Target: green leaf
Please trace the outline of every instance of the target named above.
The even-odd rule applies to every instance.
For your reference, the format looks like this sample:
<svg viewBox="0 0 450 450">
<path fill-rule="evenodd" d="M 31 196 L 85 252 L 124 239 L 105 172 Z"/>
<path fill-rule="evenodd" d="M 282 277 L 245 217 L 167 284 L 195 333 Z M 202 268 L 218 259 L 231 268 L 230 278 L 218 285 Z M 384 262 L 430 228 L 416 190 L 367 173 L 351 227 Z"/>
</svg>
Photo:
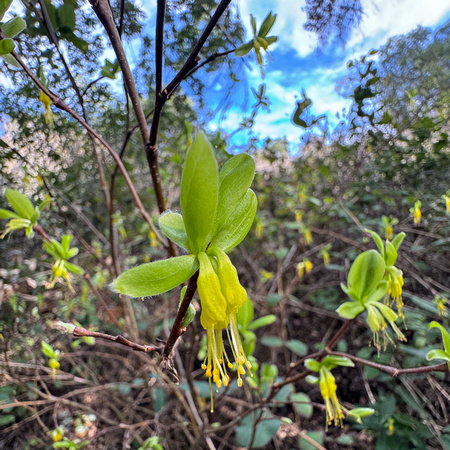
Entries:
<svg viewBox="0 0 450 450">
<path fill-rule="evenodd" d="M 11 211 L 3 209 L 0 209 L 0 219 L 18 218 L 19 220 L 21 217 L 19 215 Z"/>
<path fill-rule="evenodd" d="M 376 250 L 369 250 L 359 255 L 353 263 L 349 272 L 348 281 L 347 285 L 351 296 L 354 300 L 358 301 L 363 304 L 367 297 L 372 292 L 384 275 L 385 269 L 385 263 L 383 258 Z"/>
<path fill-rule="evenodd" d="M 65 259 L 69 258 L 68 257 L 68 253 L 70 246 L 70 244 L 73 238 L 73 235 L 69 235 L 64 235 L 63 236 L 61 240 L 61 244 L 63 248 L 65 255 Z"/>
<path fill-rule="evenodd" d="M 242 305 L 237 314 L 237 320 L 242 330 L 243 331 L 247 330 L 248 327 L 251 321 L 253 320 L 254 312 L 253 306 L 250 297 L 247 297 L 247 298 L 246 302 Z"/>
<path fill-rule="evenodd" d="M 400 232 L 402 233 L 398 233 L 392 240 L 392 243 L 395 247 L 397 251 L 398 249 L 402 243 L 406 235 L 404 232 Z"/>
<path fill-rule="evenodd" d="M 374 302 L 379 300 L 386 294 L 388 287 L 388 282 L 384 280 L 381 280 L 375 288 L 369 295 L 366 300 L 365 303 L 369 303 Z"/>
<path fill-rule="evenodd" d="M 17 68 L 22 69 L 22 68 L 20 65 L 13 56 L 9 54 L 4 54 L 6 55 L 0 55 L 1 58 L 3 58 L 3 60 L 12 66 Z"/>
<path fill-rule="evenodd" d="M 62 6 L 58 7 L 56 11 L 58 23 L 60 31 L 73 32 L 75 28 L 76 22 L 76 17 L 74 8 L 68 4 L 63 4 Z"/>
<path fill-rule="evenodd" d="M 389 266 L 393 266 L 395 263 L 397 259 L 398 254 L 396 248 L 390 241 L 386 241 L 386 252 L 385 257 L 386 265 Z"/>
<path fill-rule="evenodd" d="M 0 0 L 0 20 L 1 20 L 6 12 L 9 8 L 12 2 L 12 0 Z"/>
<path fill-rule="evenodd" d="M 295 393 L 291 394 L 290 398 L 293 403 L 293 405 L 297 412 L 303 417 L 310 419 L 312 416 L 313 411 L 313 407 L 310 402 L 311 401 L 308 395 L 303 393 Z"/>
<path fill-rule="evenodd" d="M 441 331 L 444 348 L 447 353 L 450 354 L 450 334 L 442 325 L 435 321 L 433 321 L 429 324 L 428 328 L 430 329 L 433 328 L 437 328 Z"/>
<path fill-rule="evenodd" d="M 167 212 L 160 216 L 159 221 L 159 226 L 163 233 L 170 239 L 182 248 L 190 252 L 188 240 L 184 223 L 183 218 L 180 214 L 171 212 Z"/>
<path fill-rule="evenodd" d="M 276 434 L 281 423 L 281 419 L 269 419 L 260 421 L 256 426 L 255 432 L 253 435 L 253 420 L 251 415 L 241 421 L 240 425 L 236 429 L 236 443 L 241 447 L 248 447 L 254 434 L 254 438 L 252 448 L 259 448 L 266 447 L 272 438 Z"/>
<path fill-rule="evenodd" d="M 1 25 L 1 29 L 3 33 L 6 38 L 13 38 L 26 28 L 26 23 L 21 17 L 17 16 L 12 19 L 4 24 Z"/>
<path fill-rule="evenodd" d="M 276 316 L 274 315 L 267 315 L 257 319 L 249 324 L 248 327 L 249 330 L 254 330 L 271 324 L 276 321 Z"/>
<path fill-rule="evenodd" d="M 308 346 L 304 343 L 298 340 L 290 340 L 285 343 L 286 347 L 294 353 L 295 353 L 300 356 L 304 356 L 307 354 L 308 350 Z"/>
<path fill-rule="evenodd" d="M 14 51 L 15 46 L 14 42 L 10 39 L 4 39 L 0 40 L 0 55 L 5 55 L 10 53 L 13 51 Z"/>
<path fill-rule="evenodd" d="M 217 164 L 212 147 L 204 134 L 199 131 L 187 153 L 182 173 L 181 184 L 181 193 L 180 204 L 190 248 L 193 252 L 197 253 L 205 250 L 212 236 L 214 222 L 218 201 L 218 189 L 219 181 Z"/>
<path fill-rule="evenodd" d="M 278 41 L 278 37 L 276 36 L 268 36 L 270 37 L 266 37 L 265 39 L 269 46 L 274 43 Z"/>
<path fill-rule="evenodd" d="M 231 158 L 223 167 L 219 174 L 219 193 L 217 210 L 215 220 L 215 229 L 219 230 L 235 210 L 246 194 L 253 180 L 255 173 L 255 163 L 252 157 L 246 154 L 241 154 Z"/>
<path fill-rule="evenodd" d="M 116 292 L 134 297 L 143 297 L 157 295 L 165 292 L 179 285 L 188 279 L 198 270 L 198 262 L 194 255 L 186 255 L 164 260 L 157 261 L 139 266 L 128 270 L 120 275 L 112 284 L 112 289 Z"/>
<path fill-rule="evenodd" d="M 317 361 L 314 359 L 310 358 L 306 360 L 304 364 L 308 369 L 314 372 L 318 372 L 320 369 L 321 365 L 322 364 Z"/>
<path fill-rule="evenodd" d="M 269 347 L 275 347 L 277 348 L 282 346 L 283 344 L 283 342 L 281 338 L 274 336 L 264 336 L 260 339 L 260 343 Z"/>
<path fill-rule="evenodd" d="M 326 367 L 331 370 L 332 369 L 337 366 L 350 367 L 354 367 L 354 363 L 349 358 L 341 356 L 329 355 L 322 360 L 322 366 Z"/>
<path fill-rule="evenodd" d="M 79 249 L 75 247 L 70 249 L 69 250 L 67 253 L 67 259 L 73 258 L 75 256 L 79 253 Z"/>
<path fill-rule="evenodd" d="M 42 353 L 46 356 L 50 358 L 56 358 L 57 356 L 57 355 L 54 350 L 50 345 L 43 341 L 42 341 L 41 345 L 42 351 Z"/>
<path fill-rule="evenodd" d="M 58 241 L 54 240 L 52 240 L 53 247 L 56 252 L 57 255 L 62 259 L 66 259 L 66 252 L 64 248 Z"/>
<path fill-rule="evenodd" d="M 310 431 L 306 433 L 308 437 L 309 437 L 313 440 L 320 445 L 323 443 L 323 432 L 319 431 Z M 310 442 L 306 441 L 300 434 L 299 441 L 299 446 L 301 450 L 316 450 L 317 447 L 313 446 Z"/>
<path fill-rule="evenodd" d="M 389 323 L 394 322 L 398 317 L 396 313 L 388 306 L 383 303 L 379 302 L 372 302 L 371 304 L 377 307 L 382 314 Z"/>
<path fill-rule="evenodd" d="M 385 251 L 383 241 L 379 235 L 375 232 L 367 229 L 365 230 L 371 234 L 374 241 L 380 252 L 383 257 L 385 256 Z"/>
<path fill-rule="evenodd" d="M 64 265 L 70 272 L 75 274 L 81 276 L 84 274 L 84 270 L 80 267 L 67 261 L 65 261 Z"/>
<path fill-rule="evenodd" d="M 254 35 L 256 36 L 257 31 L 256 26 L 256 20 L 254 16 L 252 15 L 250 15 L 251 19 L 251 24 L 252 30 Z"/>
<path fill-rule="evenodd" d="M 6 189 L 6 196 L 11 205 L 20 217 L 30 220 L 34 213 L 34 209 L 33 205 L 29 199 L 25 196 L 16 190 L 10 189 Z"/>
<path fill-rule="evenodd" d="M 370 416 L 374 414 L 375 410 L 371 408 L 359 407 L 361 408 L 352 408 L 354 409 L 348 411 L 348 416 L 350 417 L 359 423 L 362 423 L 361 418 Z"/>
<path fill-rule="evenodd" d="M 266 18 L 264 20 L 260 28 L 258 33 L 258 37 L 265 38 L 270 31 L 274 24 L 276 20 L 277 16 L 275 13 L 273 16 L 271 11 Z"/>
<path fill-rule="evenodd" d="M 15 422 L 15 416 L 12 414 L 3 414 L 1 415 L 0 416 L 0 426 L 5 426 Z"/>
<path fill-rule="evenodd" d="M 253 223 L 257 207 L 257 201 L 255 193 L 250 188 L 244 197 L 230 216 L 227 221 L 219 231 L 215 235 L 211 244 L 212 246 L 221 248 L 223 251 L 228 252 L 242 241 L 248 233 Z"/>
<path fill-rule="evenodd" d="M 253 48 L 253 40 L 252 40 L 245 44 L 243 44 L 236 49 L 234 54 L 235 54 L 236 57 L 242 57 L 248 54 Z"/>
<path fill-rule="evenodd" d="M 336 312 L 342 317 L 348 319 L 352 319 L 356 317 L 356 316 L 365 310 L 364 306 L 359 303 L 355 301 L 349 301 L 344 303 L 338 308 Z"/>
<path fill-rule="evenodd" d="M 427 353 L 426 359 L 429 361 L 435 359 L 441 359 L 450 362 L 450 355 L 445 352 L 445 351 L 438 349 L 434 349 Z"/>
<path fill-rule="evenodd" d="M 67 31 L 63 28 L 61 32 L 62 37 L 73 44 L 76 48 L 83 52 L 86 52 L 89 48 L 89 43 L 75 35 L 72 31 Z"/>
</svg>

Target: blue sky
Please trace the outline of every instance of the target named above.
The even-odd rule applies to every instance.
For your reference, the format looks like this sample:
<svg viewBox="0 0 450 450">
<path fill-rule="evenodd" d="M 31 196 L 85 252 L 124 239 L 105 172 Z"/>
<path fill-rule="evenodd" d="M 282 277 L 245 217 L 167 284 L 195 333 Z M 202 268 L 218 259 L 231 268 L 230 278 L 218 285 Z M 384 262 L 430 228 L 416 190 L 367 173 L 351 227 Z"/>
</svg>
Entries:
<svg viewBox="0 0 450 450">
<path fill-rule="evenodd" d="M 387 0 L 383 1 L 363 0 L 364 16 L 360 27 L 353 32 L 345 48 L 333 46 L 320 53 L 316 51 L 318 37 L 302 29 L 307 17 L 302 10 L 303 2 L 298 0 L 239 0 L 238 4 L 241 16 L 247 31 L 247 39 L 252 36 L 250 25 L 250 13 L 255 16 L 259 25 L 271 10 L 279 16 L 270 34 L 279 36 L 279 41 L 270 47 L 272 60 L 268 60 L 265 69 L 266 76 L 264 81 L 257 66 L 247 72 L 249 85 L 257 88 L 262 82 L 266 83 L 266 91 L 272 103 L 270 113 L 261 111 L 257 117 L 253 130 L 260 138 L 273 138 L 287 137 L 291 144 L 298 143 L 303 131 L 292 124 L 290 119 L 295 107 L 296 100 L 304 89 L 313 102 L 312 110 L 314 114 L 327 114 L 331 126 L 338 123 L 337 113 L 341 113 L 349 104 L 346 100 L 339 96 L 335 90 L 335 82 L 347 73 L 347 62 L 382 46 L 393 36 L 407 33 L 419 26 L 434 27 L 447 21 L 450 17 L 450 2 L 443 0 Z M 210 125 L 213 130 L 218 127 L 231 132 L 246 114 L 238 106 L 229 111 L 225 119 L 220 120 L 216 118 Z M 236 104 L 241 105 L 241 99 L 237 98 Z"/>
</svg>

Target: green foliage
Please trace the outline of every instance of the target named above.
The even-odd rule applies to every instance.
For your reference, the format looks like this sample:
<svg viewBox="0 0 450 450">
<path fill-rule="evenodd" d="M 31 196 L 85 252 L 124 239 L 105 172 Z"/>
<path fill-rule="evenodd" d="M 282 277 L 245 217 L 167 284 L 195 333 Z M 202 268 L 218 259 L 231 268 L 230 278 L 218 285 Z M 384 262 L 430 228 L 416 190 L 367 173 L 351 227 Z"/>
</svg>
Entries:
<svg viewBox="0 0 450 450">
<path fill-rule="evenodd" d="M 263 21 L 258 31 L 257 32 L 256 20 L 251 14 L 251 24 L 254 35 L 253 39 L 247 43 L 242 45 L 235 50 L 235 57 L 242 57 L 248 54 L 252 50 L 254 50 L 262 75 L 264 78 L 263 61 L 261 53 L 261 48 L 267 52 L 268 47 L 279 39 L 277 36 L 267 36 L 274 24 L 276 20 L 277 15 L 270 12 L 266 18 Z"/>
</svg>

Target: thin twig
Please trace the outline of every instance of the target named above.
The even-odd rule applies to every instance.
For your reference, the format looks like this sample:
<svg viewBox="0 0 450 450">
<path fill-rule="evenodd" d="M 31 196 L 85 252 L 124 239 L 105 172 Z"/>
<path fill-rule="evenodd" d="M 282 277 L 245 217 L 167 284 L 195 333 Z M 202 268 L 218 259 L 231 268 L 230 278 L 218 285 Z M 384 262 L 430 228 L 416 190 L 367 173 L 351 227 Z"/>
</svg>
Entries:
<svg viewBox="0 0 450 450">
<path fill-rule="evenodd" d="M 402 375 L 417 374 L 421 373 L 438 372 L 449 372 L 448 363 L 443 363 L 435 365 L 429 366 L 422 366 L 418 367 L 401 369 L 367 360 L 346 353 L 340 352 L 332 352 L 332 351 L 327 354 L 332 355 L 346 357 L 354 362 L 368 366 L 376 369 L 395 377 Z"/>
<path fill-rule="evenodd" d="M 170 335 L 164 348 L 163 355 L 164 359 L 168 359 L 171 353 L 177 339 L 183 334 L 183 330 L 181 327 L 182 322 L 185 315 L 194 295 L 196 291 L 197 287 L 198 271 L 190 278 L 185 295 L 177 313 L 174 324 L 173 324 Z"/>
<path fill-rule="evenodd" d="M 128 347 L 135 351 L 147 353 L 152 352 L 162 353 L 163 347 L 159 346 L 155 346 L 143 345 L 133 342 L 127 339 L 120 335 L 114 336 L 99 332 L 89 330 L 76 326 L 73 330 L 72 334 L 76 337 L 82 337 L 84 336 L 97 338 L 112 341 Z M 65 327 L 62 331 L 66 331 Z"/>
</svg>

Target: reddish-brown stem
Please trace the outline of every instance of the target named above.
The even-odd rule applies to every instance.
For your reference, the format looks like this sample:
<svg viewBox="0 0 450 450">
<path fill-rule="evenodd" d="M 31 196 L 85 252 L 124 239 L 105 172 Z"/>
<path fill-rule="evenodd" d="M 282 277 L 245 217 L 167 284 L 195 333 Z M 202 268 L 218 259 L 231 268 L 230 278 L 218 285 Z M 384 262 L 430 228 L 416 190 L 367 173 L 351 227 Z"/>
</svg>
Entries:
<svg viewBox="0 0 450 450">
<path fill-rule="evenodd" d="M 197 288 L 197 281 L 199 273 L 198 271 L 190 278 L 185 295 L 181 304 L 179 308 L 167 342 L 164 348 L 163 355 L 165 359 L 168 359 L 171 353 L 177 339 L 183 334 L 183 330 L 181 326 L 183 319 L 192 300 Z"/>
<path fill-rule="evenodd" d="M 147 353 L 151 352 L 155 352 L 162 353 L 163 348 L 159 346 L 154 346 L 144 345 L 138 344 L 127 339 L 120 335 L 114 336 L 103 333 L 92 331 L 76 326 L 72 333 L 76 337 L 92 337 L 112 341 L 128 347 L 136 351 Z"/>
<path fill-rule="evenodd" d="M 395 377 L 402 375 L 415 374 L 433 372 L 449 372 L 448 363 L 443 363 L 435 365 L 429 366 L 423 366 L 412 368 L 399 369 L 394 367 L 378 363 L 360 358 L 346 353 L 340 352 L 328 352 L 329 355 L 341 356 L 349 359 L 356 363 L 365 365 L 376 369 Z"/>
</svg>

